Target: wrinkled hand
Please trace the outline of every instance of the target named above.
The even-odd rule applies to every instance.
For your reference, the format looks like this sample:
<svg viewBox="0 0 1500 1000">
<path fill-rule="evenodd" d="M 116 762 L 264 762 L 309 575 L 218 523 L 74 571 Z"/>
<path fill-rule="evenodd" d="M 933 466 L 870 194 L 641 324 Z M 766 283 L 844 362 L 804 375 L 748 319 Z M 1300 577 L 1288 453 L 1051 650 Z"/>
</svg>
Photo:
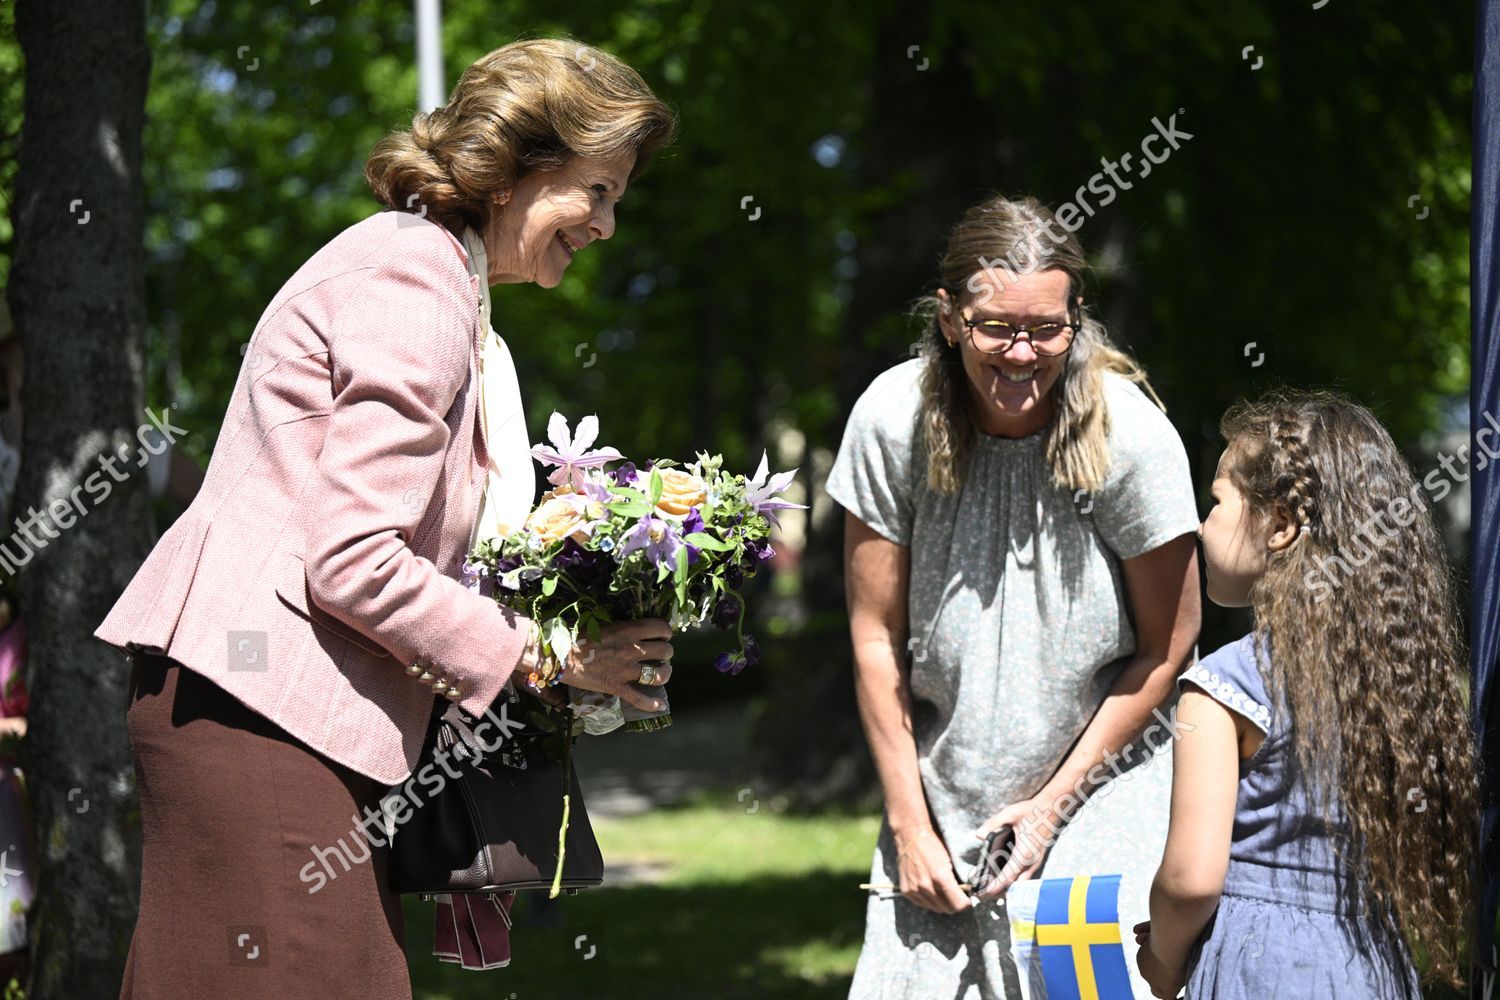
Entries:
<svg viewBox="0 0 1500 1000">
<path fill-rule="evenodd" d="M 976 837 L 982 841 L 993 831 L 1003 826 L 1012 826 L 1015 835 L 1009 860 L 996 879 L 979 894 L 979 898 L 989 900 L 1003 895 L 1010 885 L 1017 881 L 1034 877 L 1044 862 L 1056 838 L 1058 822 L 1054 805 L 1040 796 L 1008 804 L 988 820 L 976 831 Z"/>
<path fill-rule="evenodd" d="M 919 907 L 938 913 L 954 913 L 969 909 L 973 905 L 960 887 L 955 871 L 953 859 L 941 838 L 929 828 L 902 840 L 898 839 L 899 890 L 904 897 Z"/>
<path fill-rule="evenodd" d="M 1133 927 L 1139 949 L 1137 955 L 1137 965 L 1141 975 L 1151 988 L 1153 996 L 1165 1000 L 1177 1000 L 1185 986 L 1185 969 L 1169 970 L 1157 957 L 1151 945 L 1150 936 L 1150 921 L 1145 921 Z"/>
<path fill-rule="evenodd" d="M 604 627 L 597 642 L 581 637 L 570 653 L 558 683 L 619 697 L 642 711 L 655 712 L 665 707 L 661 701 L 644 694 L 635 686 L 639 681 L 643 663 L 652 662 L 656 667 L 656 685 L 665 685 L 673 672 L 669 662 L 673 653 L 670 626 L 663 619 L 641 619 L 636 621 L 618 622 Z"/>
</svg>

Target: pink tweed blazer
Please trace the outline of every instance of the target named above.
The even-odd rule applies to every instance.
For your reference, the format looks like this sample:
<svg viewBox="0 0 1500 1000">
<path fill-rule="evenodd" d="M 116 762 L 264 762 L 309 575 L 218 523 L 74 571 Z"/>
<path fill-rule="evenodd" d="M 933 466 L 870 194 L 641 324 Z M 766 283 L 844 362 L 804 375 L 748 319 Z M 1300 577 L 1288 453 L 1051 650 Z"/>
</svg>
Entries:
<svg viewBox="0 0 1500 1000">
<path fill-rule="evenodd" d="M 348 227 L 313 255 L 281 288 L 260 319 L 250 342 L 201 491 L 150 553 L 94 635 L 119 649 L 162 652 L 209 679 L 316 751 L 389 785 L 405 781 L 416 764 L 433 703 L 433 689 L 407 673 L 413 663 L 460 689 L 460 706 L 478 716 L 495 699 L 520 658 L 530 624 L 458 582 L 488 463 L 479 419 L 480 279 L 468 273 L 463 245 L 440 224 L 388 210 Z"/>
</svg>

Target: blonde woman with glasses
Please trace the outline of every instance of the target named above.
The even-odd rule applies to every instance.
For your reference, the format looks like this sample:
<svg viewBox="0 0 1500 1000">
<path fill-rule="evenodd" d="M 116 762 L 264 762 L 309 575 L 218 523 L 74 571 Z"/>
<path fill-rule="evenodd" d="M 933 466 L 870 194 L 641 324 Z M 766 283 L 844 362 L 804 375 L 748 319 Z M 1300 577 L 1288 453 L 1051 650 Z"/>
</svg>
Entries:
<svg viewBox="0 0 1500 1000">
<path fill-rule="evenodd" d="M 1088 267 L 1078 241 L 1037 200 L 992 198 L 972 207 L 955 228 L 941 261 L 939 286 L 920 303 L 927 323 L 921 356 L 878 375 L 852 411 L 827 488 L 846 514 L 846 578 L 859 708 L 886 799 L 870 880 L 896 890 L 872 895 L 851 997 L 1020 997 L 1002 896 L 1016 879 L 1084 873 L 1121 873 L 1120 921 L 1145 919 L 1149 884 L 1165 840 L 1171 773 L 1163 727 L 1153 722 L 1193 649 L 1200 623 L 1194 532 L 1198 523 L 1185 449 L 1137 364 L 1111 343 L 1081 295 Z M 965 884 L 989 833 L 1008 829 L 1015 835 L 1011 860 L 977 885 Z M 1132 967 L 1137 996 L 1150 993 Z"/>
</svg>

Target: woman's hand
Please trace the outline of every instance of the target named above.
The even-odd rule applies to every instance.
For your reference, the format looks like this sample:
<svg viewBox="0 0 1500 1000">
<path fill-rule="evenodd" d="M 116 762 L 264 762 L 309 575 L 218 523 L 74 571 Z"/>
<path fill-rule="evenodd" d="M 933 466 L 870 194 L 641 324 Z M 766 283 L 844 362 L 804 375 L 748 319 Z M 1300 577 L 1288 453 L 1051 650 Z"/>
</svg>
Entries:
<svg viewBox="0 0 1500 1000">
<path fill-rule="evenodd" d="M 956 913 L 970 908 L 974 905 L 959 887 L 952 857 L 941 839 L 930 826 L 909 837 L 897 837 L 900 893 L 907 899 L 922 908 L 939 913 Z"/>
<path fill-rule="evenodd" d="M 982 825 L 975 833 L 979 840 L 984 841 L 991 832 L 1004 826 L 1013 827 L 1014 839 L 1009 859 L 999 874 L 978 896 L 986 900 L 998 898 L 1016 881 L 1033 877 L 1041 866 L 1056 838 L 1059 821 L 1054 802 L 1042 795 L 1007 805 Z"/>
<path fill-rule="evenodd" d="M 1137 966 L 1142 976 L 1151 988 L 1153 996 L 1165 1000 L 1175 1000 L 1185 987 L 1186 969 L 1169 970 L 1156 955 L 1151 945 L 1149 920 L 1133 926 L 1138 947 Z"/>
<path fill-rule="evenodd" d="M 642 665 L 650 660 L 656 668 L 655 685 L 665 685 L 673 672 L 670 663 L 673 651 L 670 626 L 662 618 L 613 623 L 604 627 L 597 642 L 581 637 L 572 650 L 557 683 L 619 697 L 642 711 L 655 712 L 665 707 L 663 703 L 642 693 L 631 685 L 639 683 Z"/>
</svg>

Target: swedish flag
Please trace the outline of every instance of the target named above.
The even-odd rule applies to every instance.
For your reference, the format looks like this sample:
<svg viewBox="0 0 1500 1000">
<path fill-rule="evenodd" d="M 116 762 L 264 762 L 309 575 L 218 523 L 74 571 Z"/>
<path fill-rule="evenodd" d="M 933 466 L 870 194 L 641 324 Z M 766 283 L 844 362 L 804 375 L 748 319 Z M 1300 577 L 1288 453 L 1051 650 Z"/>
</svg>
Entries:
<svg viewBox="0 0 1500 1000">
<path fill-rule="evenodd" d="M 1121 875 L 1083 876 L 1042 880 L 1038 890 L 1034 922 L 1013 922 L 1013 935 L 1032 945 L 1038 958 L 1048 1000 L 1132 1000 L 1133 995 L 1123 947 L 1118 908 Z"/>
</svg>

